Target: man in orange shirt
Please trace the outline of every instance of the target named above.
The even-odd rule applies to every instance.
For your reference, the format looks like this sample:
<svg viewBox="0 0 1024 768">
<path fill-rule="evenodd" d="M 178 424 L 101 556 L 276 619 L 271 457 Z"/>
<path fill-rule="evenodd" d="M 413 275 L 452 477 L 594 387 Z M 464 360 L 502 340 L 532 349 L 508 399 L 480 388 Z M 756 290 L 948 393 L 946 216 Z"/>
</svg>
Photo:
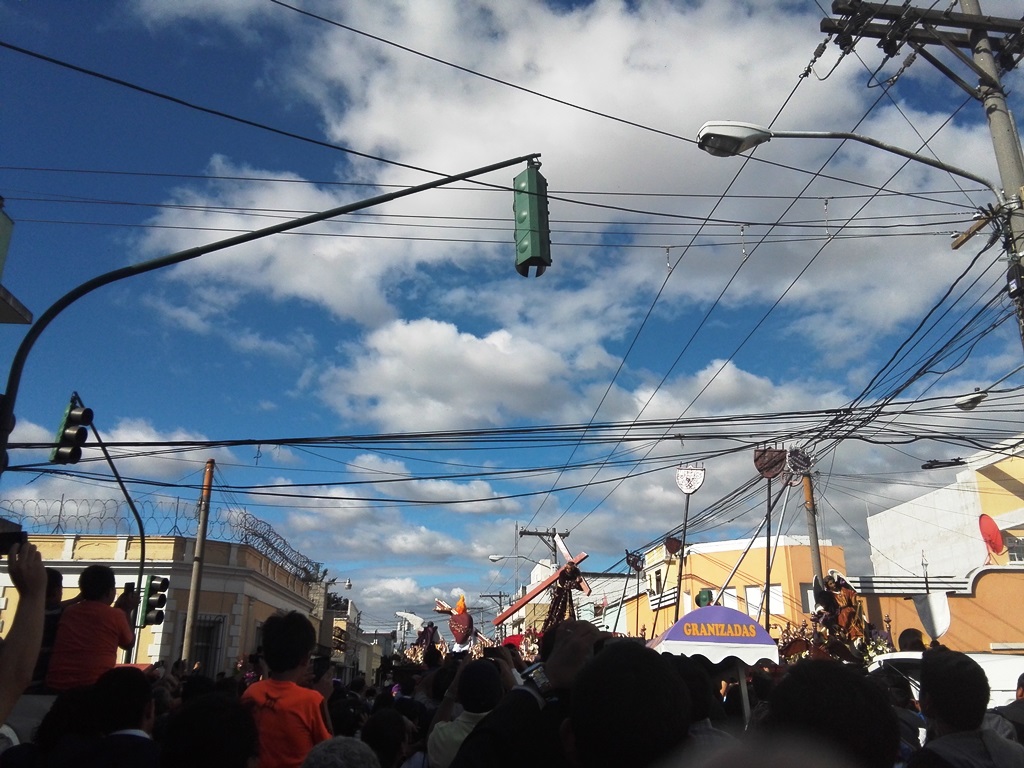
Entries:
<svg viewBox="0 0 1024 768">
<path fill-rule="evenodd" d="M 263 654 L 271 676 L 248 687 L 241 698 L 250 705 L 259 731 L 261 768 L 299 768 L 312 747 L 332 736 L 326 716 L 325 698 L 333 683 L 331 669 L 326 671 L 313 689 L 299 685 L 309 679 L 310 655 L 316 644 L 315 630 L 309 619 L 296 611 L 283 615 L 279 614 L 269 617 L 263 627 Z"/>
<path fill-rule="evenodd" d="M 79 578 L 80 595 L 65 608 L 58 624 L 49 666 L 45 681 L 46 687 L 54 691 L 61 691 L 94 684 L 102 674 L 116 665 L 117 648 L 128 649 L 134 645 L 135 637 L 130 620 L 131 613 L 139 601 L 137 594 L 127 589 L 114 602 L 116 594 L 115 575 L 109 566 L 91 565 L 84 569 Z"/>
</svg>

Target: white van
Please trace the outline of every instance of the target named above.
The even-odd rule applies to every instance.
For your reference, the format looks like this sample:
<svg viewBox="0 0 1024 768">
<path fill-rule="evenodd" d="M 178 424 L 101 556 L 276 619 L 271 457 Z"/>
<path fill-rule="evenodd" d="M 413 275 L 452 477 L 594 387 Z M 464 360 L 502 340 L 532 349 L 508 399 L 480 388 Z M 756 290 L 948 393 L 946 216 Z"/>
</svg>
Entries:
<svg viewBox="0 0 1024 768">
<path fill-rule="evenodd" d="M 985 653 L 968 653 L 967 655 L 978 663 L 986 673 L 991 690 L 989 708 L 1007 704 L 1015 699 L 1018 679 L 1024 672 L 1024 655 Z M 870 672 L 883 666 L 893 667 L 910 680 L 915 700 L 919 695 L 921 652 L 895 652 L 874 657 L 868 667 Z"/>
</svg>

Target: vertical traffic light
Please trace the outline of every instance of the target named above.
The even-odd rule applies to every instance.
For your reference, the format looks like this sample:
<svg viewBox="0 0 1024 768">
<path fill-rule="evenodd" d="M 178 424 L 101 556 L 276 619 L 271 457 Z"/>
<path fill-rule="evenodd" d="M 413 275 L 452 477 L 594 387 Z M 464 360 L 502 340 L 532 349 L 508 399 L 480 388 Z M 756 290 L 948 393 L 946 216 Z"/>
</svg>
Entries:
<svg viewBox="0 0 1024 768">
<path fill-rule="evenodd" d="M 140 626 L 159 625 L 164 622 L 164 610 L 167 600 L 166 593 L 169 587 L 169 578 L 149 575 L 146 580 L 140 602 L 140 608 L 142 619 Z"/>
<path fill-rule="evenodd" d="M 50 454 L 50 462 L 61 464 L 73 464 L 79 461 L 82 454 L 82 446 L 88 438 L 88 427 L 93 423 L 93 411 L 88 408 L 82 407 L 76 395 L 73 395 L 65 412 L 62 421 L 55 438 L 55 445 Z"/>
<path fill-rule="evenodd" d="M 514 178 L 514 204 L 516 256 L 516 269 L 519 274 L 525 277 L 529 276 L 530 267 L 536 267 L 536 277 L 541 276 L 551 263 L 549 218 L 546 180 L 539 171 L 539 164 L 530 163 L 527 168 Z"/>
</svg>

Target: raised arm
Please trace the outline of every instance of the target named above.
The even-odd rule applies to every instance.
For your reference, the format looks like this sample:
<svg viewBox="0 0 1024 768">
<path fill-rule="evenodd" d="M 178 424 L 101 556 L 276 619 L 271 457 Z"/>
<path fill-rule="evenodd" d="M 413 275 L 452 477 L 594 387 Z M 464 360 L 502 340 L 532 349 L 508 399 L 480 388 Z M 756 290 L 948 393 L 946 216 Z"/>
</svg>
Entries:
<svg viewBox="0 0 1024 768">
<path fill-rule="evenodd" d="M 34 544 L 26 542 L 14 545 L 8 555 L 8 571 L 19 597 L 13 620 L 0 653 L 0 724 L 6 721 L 25 688 L 29 684 L 42 644 L 45 604 L 46 576 L 41 556 Z"/>
</svg>

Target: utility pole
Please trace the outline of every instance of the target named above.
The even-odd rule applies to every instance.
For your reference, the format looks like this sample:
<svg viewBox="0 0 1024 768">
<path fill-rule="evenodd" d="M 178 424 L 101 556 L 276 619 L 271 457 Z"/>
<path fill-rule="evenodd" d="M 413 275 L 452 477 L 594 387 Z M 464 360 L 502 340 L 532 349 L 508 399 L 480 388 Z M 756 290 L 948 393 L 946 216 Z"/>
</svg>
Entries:
<svg viewBox="0 0 1024 768">
<path fill-rule="evenodd" d="M 187 662 L 193 661 L 193 638 L 198 616 L 205 545 L 208 524 L 211 489 L 215 463 L 213 459 L 208 459 L 206 466 L 202 491 L 199 507 L 199 515 L 189 593 L 182 648 L 181 658 Z"/>
<path fill-rule="evenodd" d="M 498 593 L 482 594 L 479 596 L 482 598 L 488 598 L 495 602 L 498 610 L 498 614 L 501 614 L 504 608 L 504 599 L 511 596 L 500 590 Z M 498 640 L 504 640 L 506 636 L 505 625 L 503 623 L 497 626 L 497 633 L 499 636 Z"/>
<path fill-rule="evenodd" d="M 1024 345 L 1024 266 L 1020 263 L 1024 244 L 1024 213 L 1021 200 L 1024 183 L 1024 160 L 1018 135 L 1006 103 L 1006 93 L 1000 80 L 1001 72 L 1012 70 L 1024 55 L 1024 20 L 983 16 L 979 0 L 959 0 L 963 14 L 894 4 L 869 3 L 858 0 L 834 0 L 831 11 L 841 18 L 823 18 L 819 29 L 832 35 L 844 52 L 849 52 L 858 38 L 875 38 L 888 59 L 893 58 L 905 46 L 930 63 L 982 105 L 989 127 L 1003 193 L 992 215 L 1001 219 L 1008 264 L 1007 279 L 1009 296 L 1015 304 L 1021 338 Z M 942 45 L 978 78 L 978 86 L 971 86 L 926 48 L 930 45 Z"/>
<path fill-rule="evenodd" d="M 980 71 L 978 94 L 988 121 L 996 160 L 1004 192 L 1006 213 L 1009 220 L 1007 250 L 1008 262 L 1008 284 L 1011 297 L 1015 303 L 1019 329 L 1024 344 L 1024 283 L 1022 279 L 1021 255 L 1024 248 L 1024 213 L 1021 209 L 1021 197 L 1024 191 L 1024 161 L 1022 157 L 1020 140 L 1006 103 L 1005 93 L 1000 80 L 1000 73 L 986 28 L 971 29 L 969 36 L 972 46 L 973 60 Z M 981 21 L 982 15 L 979 0 L 960 0 L 961 9 Z M 1024 22 L 1019 22 L 1021 26 L 1017 34 L 1018 46 L 1024 39 Z"/>
<path fill-rule="evenodd" d="M 811 473 L 803 474 L 803 486 L 805 498 L 805 510 L 809 535 L 810 553 L 814 575 L 818 581 L 823 583 L 824 579 L 817 530 L 817 513 L 814 499 L 813 484 Z"/>
<path fill-rule="evenodd" d="M 814 497 L 813 484 L 811 472 L 811 460 L 803 450 L 797 449 L 790 449 L 787 453 L 787 471 L 794 475 L 802 476 L 802 481 L 805 500 L 805 509 L 812 568 L 814 575 L 818 580 L 823 582 L 823 572 L 817 526 L 817 512 Z"/>
<path fill-rule="evenodd" d="M 570 533 L 569 531 L 557 532 L 555 528 L 543 530 L 533 530 L 519 529 L 518 534 L 520 537 L 525 536 L 534 536 L 539 537 L 551 552 L 553 563 L 557 569 L 558 563 L 558 546 L 559 539 L 564 539 L 568 537 Z M 567 560 L 572 558 L 566 557 Z"/>
</svg>

